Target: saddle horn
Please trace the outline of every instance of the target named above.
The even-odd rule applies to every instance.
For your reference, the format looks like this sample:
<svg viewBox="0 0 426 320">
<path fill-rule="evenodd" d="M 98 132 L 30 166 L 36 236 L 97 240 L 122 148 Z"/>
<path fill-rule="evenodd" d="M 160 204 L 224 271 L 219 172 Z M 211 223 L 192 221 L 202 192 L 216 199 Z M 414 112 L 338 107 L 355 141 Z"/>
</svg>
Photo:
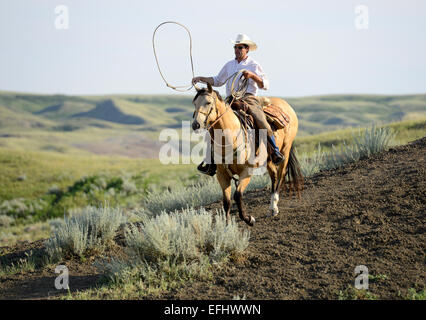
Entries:
<svg viewBox="0 0 426 320">
<path fill-rule="evenodd" d="M 208 92 L 211 93 L 213 92 L 212 85 L 211 87 L 210 83 L 207 83 Z"/>
</svg>

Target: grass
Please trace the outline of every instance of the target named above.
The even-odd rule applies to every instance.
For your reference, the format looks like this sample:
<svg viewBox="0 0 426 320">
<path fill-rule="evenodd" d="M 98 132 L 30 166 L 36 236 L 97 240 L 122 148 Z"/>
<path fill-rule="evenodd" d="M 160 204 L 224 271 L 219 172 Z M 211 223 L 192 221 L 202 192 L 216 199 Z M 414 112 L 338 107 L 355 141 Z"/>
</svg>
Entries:
<svg viewBox="0 0 426 320">
<path fill-rule="evenodd" d="M 369 282 L 375 282 L 384 281 L 388 279 L 388 276 L 386 274 L 370 275 L 372 274 L 368 275 Z"/>
<path fill-rule="evenodd" d="M 141 175 L 153 185 L 167 186 L 167 183 L 163 183 L 165 178 L 169 181 L 177 181 L 190 178 L 192 166 L 184 165 L 162 165 L 158 159 L 133 159 L 121 157 L 112 157 L 92 155 L 76 155 L 60 154 L 56 152 L 34 152 L 0 148 L 0 190 L 0 200 L 7 200 L 18 198 L 35 198 L 44 195 L 50 187 L 55 186 L 62 188 L 66 188 L 77 180 L 84 177 L 98 174 L 119 175 Z M 23 175 L 27 176 L 25 180 L 17 179 Z M 173 172 L 173 179 L 171 177 Z"/>
<path fill-rule="evenodd" d="M 404 299 L 409 300 L 426 300 L 426 293 L 424 289 L 418 291 L 414 288 L 409 288 L 407 293 Z"/>
<path fill-rule="evenodd" d="M 213 216 L 202 208 L 196 209 L 189 206 L 201 206 L 214 201 L 222 196 L 215 179 L 207 179 L 204 183 L 185 188 L 178 186 L 164 191 L 150 192 L 142 205 L 146 208 L 132 211 L 133 218 L 138 222 L 128 225 L 125 231 L 125 258 L 111 257 L 96 263 L 106 278 L 97 287 L 81 292 L 69 293 L 66 299 L 133 299 L 151 296 L 158 296 L 185 283 L 199 279 L 212 279 L 212 269 L 228 261 L 235 261 L 240 259 L 248 245 L 249 232 L 239 230 L 234 219 L 227 225 L 222 211 Z M 51 220 L 52 236 L 46 242 L 49 261 L 67 258 L 78 257 L 82 259 L 107 251 L 118 228 L 128 220 L 119 208 L 101 207 L 88 207 L 63 220 Z M 338 150 L 334 148 L 326 152 L 319 151 L 304 164 L 314 164 L 310 169 L 312 174 L 317 170 L 333 168 L 386 149 L 392 135 L 389 128 L 378 128 L 373 126 L 362 131 L 357 135 L 351 132 L 353 142 Z M 124 185 L 124 181 L 114 178 L 110 180 L 92 176 L 76 181 L 68 187 L 66 193 L 75 194 L 79 192 L 93 194 L 94 190 L 109 190 Z M 337 294 L 340 300 L 356 299 L 372 300 L 378 297 L 368 291 L 348 287 Z M 32 271 L 36 266 L 32 259 L 24 259 L 16 264 L 8 265 L 2 268 L 3 275 L 12 274 L 20 269 Z M 262 188 L 270 182 L 267 176 L 255 176 L 251 188 Z M 56 197 L 64 197 L 64 191 L 58 188 L 50 188 L 49 194 Z M 418 292 L 411 290 L 408 295 L 414 299 L 424 298 L 424 291 Z M 386 280 L 386 275 L 369 276 L 371 281 L 379 281 Z M 410 123 L 410 128 L 422 130 L 422 125 Z M 14 222 L 4 218 L 3 224 L 13 227 Z M 20 178 L 21 183 L 29 179 L 25 172 L 26 178 Z"/>
<path fill-rule="evenodd" d="M 347 287 L 347 288 L 338 292 L 338 300 L 376 300 L 379 298 L 368 290 L 362 290 L 364 289 L 359 290 L 350 286 Z"/>
<path fill-rule="evenodd" d="M 38 249 L 34 251 L 32 250 L 24 253 L 25 257 L 20 258 L 16 260 L 8 261 L 4 256 L 0 256 L 0 278 L 10 276 L 16 274 L 24 274 L 27 272 L 32 272 L 36 270 L 51 264 L 52 262 L 43 249 Z M 7 252 L 2 253 L 6 254 Z"/>
<path fill-rule="evenodd" d="M 14 225 L 6 227 L 0 227 L 0 246 L 11 246 L 17 243 L 22 242 L 33 242 L 42 239 L 46 239 L 50 236 L 51 232 L 51 227 L 48 220 L 44 222 L 40 222 L 27 224 L 22 224 Z"/>
<path fill-rule="evenodd" d="M 20 273 L 31 272 L 35 270 L 36 268 L 36 264 L 33 257 L 29 254 L 28 255 L 27 253 L 26 258 L 22 258 L 20 259 L 15 263 L 13 263 L 9 265 L 4 265 L 0 264 L 0 277 L 3 277 L 12 275 Z"/>
</svg>

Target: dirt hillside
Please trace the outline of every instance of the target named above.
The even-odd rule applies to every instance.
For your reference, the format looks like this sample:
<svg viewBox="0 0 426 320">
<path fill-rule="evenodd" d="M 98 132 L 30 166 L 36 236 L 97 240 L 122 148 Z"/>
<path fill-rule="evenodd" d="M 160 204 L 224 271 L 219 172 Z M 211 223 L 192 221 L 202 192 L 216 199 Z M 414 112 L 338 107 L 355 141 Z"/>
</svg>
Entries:
<svg viewBox="0 0 426 320">
<path fill-rule="evenodd" d="M 375 297 L 382 299 L 399 299 L 404 297 L 411 287 L 419 291 L 425 288 L 425 220 L 426 165 L 425 161 L 426 137 L 411 144 L 391 149 L 386 152 L 333 171 L 323 172 L 306 180 L 301 201 L 294 197 L 281 197 L 279 204 L 280 213 L 277 218 L 266 218 L 269 204 L 269 193 L 266 189 L 245 194 L 245 202 L 249 213 L 256 217 L 257 223 L 251 230 L 251 237 L 246 259 L 215 271 L 213 282 L 196 282 L 175 291 L 163 294 L 165 299 L 231 299 L 237 295 L 251 299 L 337 299 L 340 291 L 345 292 L 348 286 L 353 287 L 356 276 L 354 270 L 357 265 L 365 265 L 370 273 L 369 290 Z M 7 299 L 49 298 L 58 294 L 53 287 L 56 275 L 53 270 L 44 270 L 0 277 L 0 298 Z M 81 290 L 95 285 L 98 277 L 96 269 L 88 264 L 69 263 L 71 290 Z M 42 246 L 42 241 L 10 248 L 0 248 L 0 255 L 9 261 L 16 260 L 31 249 L 35 250 Z M 207 209 L 221 208 L 220 202 L 209 205 Z M 245 224 L 241 222 L 240 227 L 246 228 Z"/>
</svg>

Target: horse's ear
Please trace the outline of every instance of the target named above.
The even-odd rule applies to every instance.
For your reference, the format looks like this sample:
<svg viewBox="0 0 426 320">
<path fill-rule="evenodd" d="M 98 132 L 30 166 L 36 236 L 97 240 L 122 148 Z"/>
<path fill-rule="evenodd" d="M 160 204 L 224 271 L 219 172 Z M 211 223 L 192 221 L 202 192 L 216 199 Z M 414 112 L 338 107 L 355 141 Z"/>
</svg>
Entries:
<svg viewBox="0 0 426 320">
<path fill-rule="evenodd" d="M 211 93 L 213 92 L 212 85 L 211 87 L 210 83 L 207 83 L 208 92 Z"/>
<path fill-rule="evenodd" d="M 194 85 L 194 86 L 194 87 L 197 92 L 198 92 L 202 89 L 195 84 Z"/>
</svg>

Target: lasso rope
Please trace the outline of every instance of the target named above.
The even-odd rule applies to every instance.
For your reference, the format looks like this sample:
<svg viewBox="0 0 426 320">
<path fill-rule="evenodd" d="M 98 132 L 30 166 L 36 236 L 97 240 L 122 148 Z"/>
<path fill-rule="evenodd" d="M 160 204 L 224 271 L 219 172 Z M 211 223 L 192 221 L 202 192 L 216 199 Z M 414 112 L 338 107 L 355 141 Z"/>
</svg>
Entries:
<svg viewBox="0 0 426 320">
<path fill-rule="evenodd" d="M 189 91 L 190 89 L 194 87 L 198 90 L 199 88 L 191 82 L 191 85 L 178 86 L 174 86 L 168 83 L 163 74 L 160 67 L 155 47 L 155 36 L 158 29 L 162 26 L 166 24 L 176 24 L 184 28 L 187 32 L 189 37 L 190 43 L 190 57 L 192 74 L 192 78 L 195 78 L 194 70 L 192 54 L 192 37 L 190 32 L 188 28 L 182 24 L 177 22 L 171 21 L 166 21 L 157 26 L 153 34 L 152 41 L 154 54 L 157 66 L 160 74 L 166 85 L 174 90 L 181 92 Z M 244 78 L 240 83 L 242 73 L 247 70 L 243 69 L 231 75 L 225 82 L 229 81 L 232 77 L 231 92 L 231 96 L 233 97 L 233 101 L 241 99 L 245 94 L 247 90 L 248 86 L 248 79 Z M 235 83 L 237 80 L 237 87 L 235 87 Z M 187 88 L 185 89 L 179 89 L 181 88 Z"/>
<path fill-rule="evenodd" d="M 155 36 L 157 31 L 162 25 L 167 24 L 176 24 L 184 28 L 187 32 L 189 36 L 190 42 L 190 59 L 191 63 L 192 75 L 193 79 L 195 77 L 194 72 L 192 53 L 192 39 L 190 31 L 182 24 L 177 22 L 172 21 L 168 21 L 162 23 L 158 25 L 153 34 L 152 41 L 155 59 L 156 59 L 157 66 L 161 76 L 168 87 L 172 88 L 174 90 L 181 92 L 189 91 L 189 90 L 195 86 L 192 83 L 188 88 L 188 85 L 180 86 L 173 86 L 167 82 L 167 81 L 162 73 L 160 68 L 158 59 L 155 48 Z M 179 89 L 181 88 L 187 88 L 185 89 Z"/>
</svg>

